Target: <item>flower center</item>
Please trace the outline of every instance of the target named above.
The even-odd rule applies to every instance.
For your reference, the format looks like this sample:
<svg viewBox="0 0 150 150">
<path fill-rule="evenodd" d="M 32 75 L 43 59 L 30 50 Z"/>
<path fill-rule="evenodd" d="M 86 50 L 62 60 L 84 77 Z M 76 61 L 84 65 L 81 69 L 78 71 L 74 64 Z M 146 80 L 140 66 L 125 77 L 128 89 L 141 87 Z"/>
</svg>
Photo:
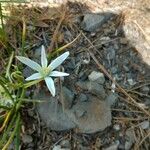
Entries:
<svg viewBox="0 0 150 150">
<path fill-rule="evenodd" d="M 46 67 L 44 68 L 42 68 L 41 72 L 40 72 L 42 76 L 43 78 L 44 76 L 44 78 L 50 74 L 51 70 L 50 68 Z"/>
</svg>

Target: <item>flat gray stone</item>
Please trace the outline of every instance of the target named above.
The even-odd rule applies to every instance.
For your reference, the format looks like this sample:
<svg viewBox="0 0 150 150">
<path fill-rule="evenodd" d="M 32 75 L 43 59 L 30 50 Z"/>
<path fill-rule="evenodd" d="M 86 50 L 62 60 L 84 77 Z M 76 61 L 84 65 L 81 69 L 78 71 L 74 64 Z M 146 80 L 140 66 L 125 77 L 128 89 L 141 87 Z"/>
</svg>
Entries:
<svg viewBox="0 0 150 150">
<path fill-rule="evenodd" d="M 78 132 L 85 133 L 93 133 L 104 130 L 107 127 L 111 125 L 111 118 L 112 120 L 111 111 L 109 105 L 104 101 L 102 101 L 96 97 L 91 95 L 89 95 L 89 100 L 88 102 L 84 102 L 78 101 L 76 105 L 75 104 L 69 113 L 68 111 L 68 117 L 76 123 L 77 125 Z"/>
<path fill-rule="evenodd" d="M 37 105 L 37 110 L 40 115 L 40 116 L 43 121 L 47 126 L 48 127 L 52 130 L 59 131 L 68 130 L 76 127 L 75 123 L 70 120 L 63 109 L 62 105 L 61 105 L 55 97 L 51 97 L 50 95 L 45 93 L 44 91 L 39 91 L 41 92 L 37 95 L 36 96 L 37 99 L 42 100 L 44 101 L 38 104 Z"/>
<path fill-rule="evenodd" d="M 72 103 L 72 101 L 74 97 L 73 96 L 69 96 L 67 95 L 72 95 L 70 90 L 66 88 L 63 87 L 63 88 L 62 92 L 65 94 L 62 94 L 61 99 L 56 99 L 56 97 L 52 97 L 48 94 L 41 91 L 40 92 L 36 97 L 37 99 L 42 100 L 43 100 L 43 103 L 41 103 L 37 104 L 37 110 L 40 115 L 41 118 L 51 130 L 59 131 L 68 130 L 74 128 L 76 128 L 79 133 L 93 133 L 104 130 L 106 128 L 111 125 L 111 118 L 112 120 L 110 105 L 108 105 L 107 101 L 104 101 L 99 97 L 89 94 L 85 95 L 88 97 L 88 101 L 83 101 L 78 98 L 80 97 L 76 97 L 75 102 L 77 103 Z M 59 101 L 60 103 L 63 98 L 63 105 L 61 105 L 61 104 L 57 102 Z M 66 103 L 68 99 L 69 103 Z M 70 105 L 70 101 L 71 103 L 73 105 Z"/>
</svg>

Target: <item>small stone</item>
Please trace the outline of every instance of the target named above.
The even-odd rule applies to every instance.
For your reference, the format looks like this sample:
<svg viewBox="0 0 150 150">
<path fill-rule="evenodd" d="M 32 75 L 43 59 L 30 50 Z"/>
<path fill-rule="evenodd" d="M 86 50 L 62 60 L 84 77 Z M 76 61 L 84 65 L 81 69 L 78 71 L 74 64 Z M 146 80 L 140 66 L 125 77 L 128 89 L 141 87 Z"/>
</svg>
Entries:
<svg viewBox="0 0 150 150">
<path fill-rule="evenodd" d="M 115 93 L 112 93 L 112 92 L 107 96 L 106 100 L 107 102 L 110 106 L 114 106 L 116 104 L 118 97 L 119 96 Z"/>
<path fill-rule="evenodd" d="M 125 65 L 123 65 L 124 70 L 127 72 L 129 72 L 129 68 Z"/>
<path fill-rule="evenodd" d="M 107 57 L 108 61 L 112 60 L 116 57 L 116 53 L 114 48 L 113 47 L 109 47 L 107 50 Z"/>
<path fill-rule="evenodd" d="M 89 80 L 92 81 L 96 81 L 97 83 L 104 84 L 105 80 L 104 74 L 100 72 L 94 71 L 92 71 L 90 75 L 88 77 Z"/>
<path fill-rule="evenodd" d="M 22 136 L 22 140 L 24 144 L 28 144 L 32 142 L 33 140 L 33 138 L 29 135 L 25 134 L 23 135 Z"/>
<path fill-rule="evenodd" d="M 83 20 L 81 24 L 82 29 L 86 31 L 93 32 L 94 32 L 101 27 L 102 27 L 102 25 L 110 19 L 113 15 L 112 13 L 106 13 L 96 14 L 92 13 L 94 14 L 87 13 L 89 14 L 85 14 Z"/>
<path fill-rule="evenodd" d="M 54 146 L 52 150 L 62 150 L 61 146 L 59 145 L 55 145 L 57 146 Z"/>
<path fill-rule="evenodd" d="M 121 130 L 120 129 L 120 125 L 118 124 L 116 124 L 112 127 L 117 131 Z"/>
<path fill-rule="evenodd" d="M 145 86 L 141 88 L 141 92 L 145 93 L 143 94 L 148 94 L 150 90 L 150 88 L 147 86 Z"/>
<path fill-rule="evenodd" d="M 71 145 L 69 141 L 70 140 L 65 139 L 67 140 L 62 140 L 60 143 L 61 147 L 71 149 Z"/>
<path fill-rule="evenodd" d="M 88 91 L 95 95 L 100 97 L 104 99 L 106 96 L 105 90 L 104 90 L 103 86 L 95 82 L 87 82 Z"/>
<path fill-rule="evenodd" d="M 150 127 L 150 122 L 148 121 L 144 121 L 140 123 L 140 127 L 143 129 L 149 129 Z"/>
<path fill-rule="evenodd" d="M 114 74 L 116 74 L 118 71 L 118 67 L 117 66 L 113 66 L 111 69 L 111 73 Z"/>
<path fill-rule="evenodd" d="M 135 85 L 135 81 L 134 83 L 133 79 L 129 79 L 127 80 L 129 84 L 130 85 L 132 86 Z"/>
<path fill-rule="evenodd" d="M 84 82 L 80 81 L 76 83 L 77 86 L 84 90 L 88 90 L 88 92 L 93 94 L 97 96 L 102 98 L 103 100 L 106 96 L 106 94 L 104 89 L 102 85 L 95 82 L 86 81 Z"/>
</svg>

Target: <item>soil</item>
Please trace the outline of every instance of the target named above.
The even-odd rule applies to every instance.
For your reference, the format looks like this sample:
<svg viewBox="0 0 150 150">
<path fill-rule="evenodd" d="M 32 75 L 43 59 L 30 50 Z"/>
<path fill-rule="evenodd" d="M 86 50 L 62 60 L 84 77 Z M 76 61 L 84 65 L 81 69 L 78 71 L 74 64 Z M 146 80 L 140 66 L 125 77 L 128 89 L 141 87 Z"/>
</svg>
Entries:
<svg viewBox="0 0 150 150">
<path fill-rule="evenodd" d="M 48 98 L 52 101 L 57 101 L 57 105 L 61 106 L 61 109 L 67 110 L 67 117 L 71 118 L 71 124 L 65 122 L 64 116 L 60 116 L 62 127 L 59 131 L 59 119 L 55 118 L 58 122 L 56 127 L 53 123 L 53 127 L 45 122 L 48 119 L 55 114 L 51 109 L 50 113 L 45 106 L 47 113 L 43 118 L 41 113 L 37 108 L 37 104 L 28 104 L 22 111 L 23 120 L 22 131 L 22 138 L 21 149 L 26 150 L 92 150 L 118 150 L 116 149 L 125 150 L 135 149 L 148 150 L 150 147 L 150 121 L 150 72 L 150 57 L 148 25 L 143 23 L 139 24 L 135 17 L 130 17 L 131 23 L 128 19 L 127 14 L 124 10 L 128 5 L 124 4 L 117 11 L 118 1 L 115 6 L 110 12 L 112 5 L 107 0 L 103 2 L 104 6 L 104 10 L 97 6 L 101 6 L 98 1 L 88 1 L 87 5 L 83 3 L 75 3 L 69 2 L 56 8 L 36 8 L 35 10 L 28 8 L 24 11 L 23 15 L 27 16 L 27 35 L 26 45 L 29 45 L 29 56 L 38 61 L 40 55 L 39 50 L 41 45 L 45 45 L 48 54 L 66 44 L 66 48 L 61 51 L 70 51 L 70 56 L 62 65 L 59 69 L 69 73 L 69 77 L 61 79 L 54 79 L 57 86 L 57 97 L 53 99 L 46 89 L 45 85 L 41 84 L 29 90 L 26 96 L 39 100 Z M 73 93 L 64 98 L 70 100 L 62 102 L 61 96 L 64 95 L 63 88 L 66 88 Z M 137 5 L 129 9 L 134 12 L 138 11 L 137 15 L 144 13 Z M 73 119 L 69 116 L 74 112 L 78 113 L 80 119 Z M 146 13 L 145 17 L 149 15 L 148 9 L 143 3 L 142 7 Z M 137 25 L 135 31 L 132 27 L 132 21 L 137 21 Z M 32 73 L 27 69 L 24 70 L 25 77 Z M 86 119 L 80 118 L 86 112 L 88 117 Z M 13 46 L 21 47 L 15 40 Z M 100 125 L 106 120 L 105 127 Z M 40 98 L 43 89 L 45 95 Z M 135 35 L 138 31 L 141 34 Z M 12 36 L 13 33 L 10 33 L 10 39 Z M 63 130 L 63 126 L 68 127 Z M 13 149 L 13 143 L 10 148 Z"/>
</svg>

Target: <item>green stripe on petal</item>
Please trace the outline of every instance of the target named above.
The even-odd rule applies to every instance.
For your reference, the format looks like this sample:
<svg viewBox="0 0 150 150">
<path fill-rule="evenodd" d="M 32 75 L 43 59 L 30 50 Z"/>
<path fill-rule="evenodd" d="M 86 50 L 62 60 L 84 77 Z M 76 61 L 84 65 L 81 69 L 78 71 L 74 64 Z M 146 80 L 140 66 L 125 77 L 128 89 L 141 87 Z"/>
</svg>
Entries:
<svg viewBox="0 0 150 150">
<path fill-rule="evenodd" d="M 47 66 L 53 70 L 59 66 L 61 64 L 62 64 L 65 59 L 69 56 L 69 52 L 65 52 L 65 53 L 61 55 L 51 62 L 49 66 Z"/>
<path fill-rule="evenodd" d="M 47 86 L 53 97 L 55 96 L 55 89 L 54 82 L 51 77 L 46 77 L 45 80 Z"/>
<path fill-rule="evenodd" d="M 40 73 L 34 73 L 34 74 L 25 79 L 27 81 L 39 79 L 43 78 L 42 77 Z"/>
<path fill-rule="evenodd" d="M 41 54 L 41 63 L 42 67 L 47 67 L 48 64 L 46 55 L 45 50 L 45 48 L 42 44 L 42 46 L 41 49 L 42 47 Z"/>
<path fill-rule="evenodd" d="M 70 74 L 66 73 L 57 71 L 53 71 L 48 75 L 54 77 L 69 76 L 68 75 Z"/>
<path fill-rule="evenodd" d="M 39 71 L 41 71 L 41 66 L 37 63 L 36 62 L 31 60 L 31 59 L 24 57 L 20 56 L 16 56 L 17 59 L 24 64 L 28 66 L 34 70 Z"/>
</svg>

